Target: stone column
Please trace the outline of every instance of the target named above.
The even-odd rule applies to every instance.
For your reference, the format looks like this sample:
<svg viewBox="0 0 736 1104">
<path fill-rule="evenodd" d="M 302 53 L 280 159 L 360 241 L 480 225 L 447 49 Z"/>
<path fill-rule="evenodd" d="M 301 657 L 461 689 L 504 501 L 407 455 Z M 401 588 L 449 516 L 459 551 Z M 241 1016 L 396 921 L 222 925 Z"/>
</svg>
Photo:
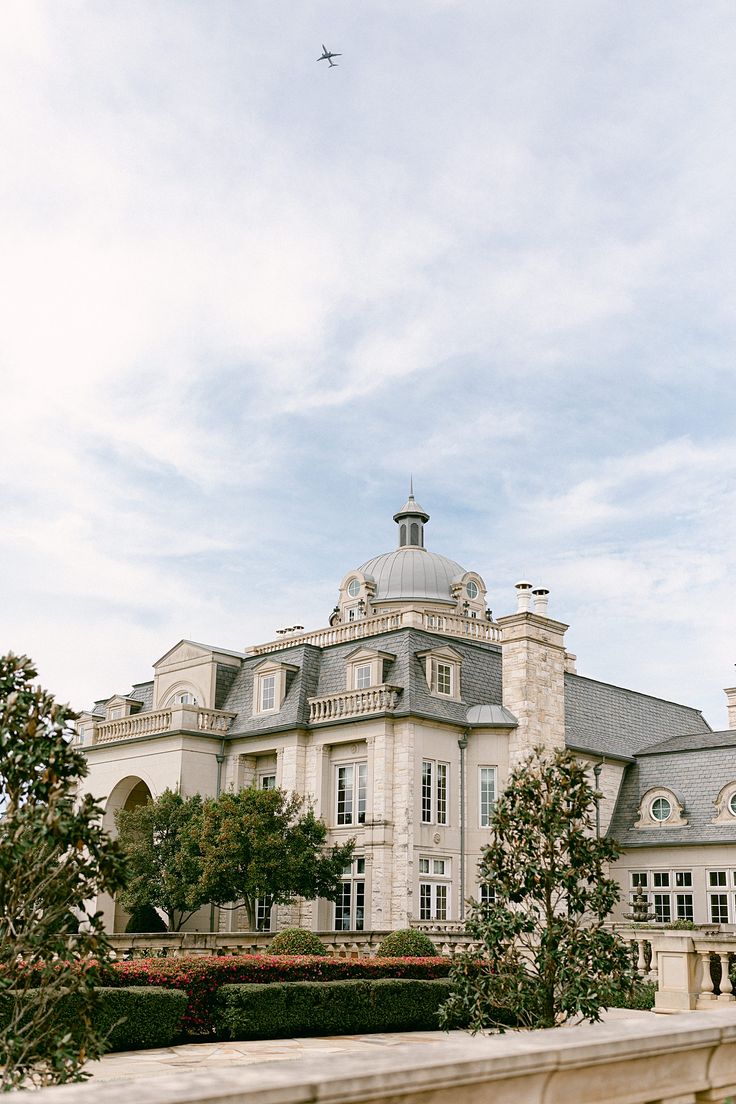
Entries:
<svg viewBox="0 0 736 1104">
<path fill-rule="evenodd" d="M 501 629 L 503 705 L 517 717 L 518 726 L 511 734 L 509 744 L 509 766 L 512 770 L 536 745 L 552 750 L 565 747 L 564 686 L 565 662 L 564 634 L 568 626 L 535 612 L 522 610 L 497 621 Z"/>
</svg>

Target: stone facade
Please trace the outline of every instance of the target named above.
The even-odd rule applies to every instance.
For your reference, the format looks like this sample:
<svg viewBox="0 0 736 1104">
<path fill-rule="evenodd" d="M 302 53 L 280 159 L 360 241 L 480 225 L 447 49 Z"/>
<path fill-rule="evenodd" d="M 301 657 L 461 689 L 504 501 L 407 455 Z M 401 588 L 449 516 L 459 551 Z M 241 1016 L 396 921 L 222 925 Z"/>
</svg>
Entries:
<svg viewBox="0 0 736 1104">
<path fill-rule="evenodd" d="M 79 741 L 90 763 L 89 790 L 106 805 L 105 822 L 113 830 L 115 809 L 173 789 L 207 796 L 247 786 L 276 786 L 302 794 L 328 826 L 331 842 L 356 839 L 356 863 L 345 875 L 342 911 L 327 901 L 290 903 L 272 910 L 271 925 L 302 924 L 321 931 L 394 929 L 418 921 L 450 923 L 462 918 L 465 899 L 478 893 L 477 864 L 495 799 L 514 767 L 536 746 L 573 749 L 589 766 L 602 794 L 598 808 L 599 831 L 613 834 L 625 849 L 616 869 L 626 898 L 634 883 L 643 883 L 662 921 L 688 918 L 711 923 L 717 905 L 720 924 L 736 924 L 736 730 L 714 733 L 697 710 L 580 676 L 564 644 L 567 625 L 548 616 L 548 590 L 517 583 L 517 610 L 494 621 L 485 606 L 487 589 L 480 575 L 426 549 L 423 530 L 429 516 L 411 499 L 396 516 L 406 543 L 344 575 L 329 625 L 311 632 L 295 631 L 239 652 L 182 640 L 154 663 L 152 680 L 134 684 L 129 695 L 101 699 L 80 718 Z M 215 930 L 236 933 L 246 921 L 242 909 L 215 916 Z M 109 928 L 123 926 L 125 916 L 110 900 L 100 902 Z M 190 920 L 189 930 L 210 930 L 209 908 Z M 731 722 L 736 711 L 736 688 L 727 691 Z"/>
</svg>

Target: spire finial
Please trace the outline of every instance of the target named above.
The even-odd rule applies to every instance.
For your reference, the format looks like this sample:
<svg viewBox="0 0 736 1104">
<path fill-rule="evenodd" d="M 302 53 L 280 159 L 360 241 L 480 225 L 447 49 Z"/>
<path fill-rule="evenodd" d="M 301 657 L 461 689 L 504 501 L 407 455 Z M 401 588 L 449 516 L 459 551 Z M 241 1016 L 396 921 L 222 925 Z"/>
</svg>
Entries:
<svg viewBox="0 0 736 1104">
<path fill-rule="evenodd" d="M 410 498 L 413 498 L 413 473 L 411 473 L 410 476 Z"/>
</svg>

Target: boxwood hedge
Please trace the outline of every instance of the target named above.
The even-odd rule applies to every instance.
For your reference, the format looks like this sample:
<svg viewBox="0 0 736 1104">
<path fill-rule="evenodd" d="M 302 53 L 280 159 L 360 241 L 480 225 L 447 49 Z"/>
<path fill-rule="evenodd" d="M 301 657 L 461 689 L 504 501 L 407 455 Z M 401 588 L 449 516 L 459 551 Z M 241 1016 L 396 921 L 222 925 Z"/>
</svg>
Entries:
<svg viewBox="0 0 736 1104">
<path fill-rule="evenodd" d="M 107 1051 L 132 1050 L 168 1046 L 180 1033 L 187 1002 L 186 994 L 180 991 L 155 987 L 99 987 L 94 992 L 94 1005 L 92 1012 L 96 1023 L 107 1038 Z M 85 998 L 79 993 L 62 993 L 53 1012 L 63 1022 L 69 1022 L 89 1009 Z M 0 995 L 0 1023 L 6 1023 L 10 1014 L 12 995 L 7 991 Z M 43 990 L 37 990 L 27 994 L 27 1000 L 43 1000 Z"/>
<path fill-rule="evenodd" d="M 146 985 L 185 990 L 188 1000 L 182 1027 L 191 1036 L 211 1036 L 215 1029 L 213 1014 L 217 993 L 221 986 L 234 983 L 255 984 L 286 982 L 395 978 L 428 980 L 448 977 L 451 965 L 449 958 L 364 958 L 351 960 L 314 956 L 241 955 L 237 956 L 196 956 L 133 960 L 114 964 L 107 980 L 108 985 Z"/>
<path fill-rule="evenodd" d="M 449 996 L 450 984 L 446 979 L 427 980 L 386 978 L 372 980 L 314 981 L 262 984 L 230 984 L 219 987 L 213 1018 L 220 1037 L 236 1040 L 316 1035 L 357 1034 L 388 1031 L 435 1030 L 439 1027 L 437 1015 L 439 1007 Z"/>
</svg>

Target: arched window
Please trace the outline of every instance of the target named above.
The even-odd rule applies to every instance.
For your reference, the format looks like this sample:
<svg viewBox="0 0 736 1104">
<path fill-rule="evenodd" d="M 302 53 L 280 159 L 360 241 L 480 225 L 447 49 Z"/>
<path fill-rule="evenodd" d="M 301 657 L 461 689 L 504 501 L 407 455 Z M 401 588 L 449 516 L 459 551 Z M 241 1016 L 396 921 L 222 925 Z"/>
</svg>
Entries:
<svg viewBox="0 0 736 1104">
<path fill-rule="evenodd" d="M 411 531 L 410 542 L 412 546 L 418 546 L 420 542 L 419 541 L 419 525 L 415 522 L 411 522 Z"/>
<path fill-rule="evenodd" d="M 402 523 L 400 527 L 400 548 L 406 545 L 407 541 L 406 524 Z"/>
</svg>

